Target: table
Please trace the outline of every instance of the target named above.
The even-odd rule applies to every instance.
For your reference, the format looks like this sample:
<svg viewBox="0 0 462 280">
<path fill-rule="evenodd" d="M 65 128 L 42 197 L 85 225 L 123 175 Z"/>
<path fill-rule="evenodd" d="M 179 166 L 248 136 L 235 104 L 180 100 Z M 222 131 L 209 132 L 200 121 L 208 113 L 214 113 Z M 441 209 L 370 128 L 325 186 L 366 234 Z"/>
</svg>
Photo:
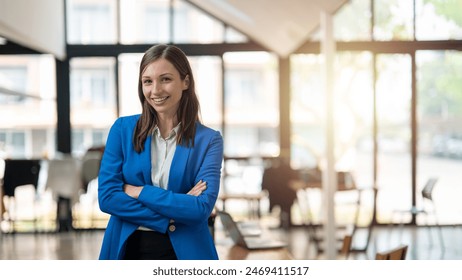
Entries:
<svg viewBox="0 0 462 280">
<path fill-rule="evenodd" d="M 215 224 L 214 236 L 215 244 L 220 260 L 290 260 L 294 259 L 290 252 L 287 248 L 267 249 L 250 250 L 238 245 L 235 245 L 230 236 L 225 232 L 224 228 L 221 227 Z M 265 238 L 271 238 L 271 232 L 266 229 L 262 229 L 262 233 L 261 236 Z"/>
<path fill-rule="evenodd" d="M 261 216 L 260 208 L 261 200 L 267 197 L 268 196 L 267 192 L 263 191 L 260 192 L 255 194 L 239 194 L 241 193 L 233 194 L 223 194 L 219 195 L 218 199 L 222 201 L 223 205 L 222 210 L 226 212 L 226 206 L 225 205 L 227 200 L 244 200 L 248 202 L 249 208 L 249 217 L 252 218 L 260 218 Z"/>
</svg>

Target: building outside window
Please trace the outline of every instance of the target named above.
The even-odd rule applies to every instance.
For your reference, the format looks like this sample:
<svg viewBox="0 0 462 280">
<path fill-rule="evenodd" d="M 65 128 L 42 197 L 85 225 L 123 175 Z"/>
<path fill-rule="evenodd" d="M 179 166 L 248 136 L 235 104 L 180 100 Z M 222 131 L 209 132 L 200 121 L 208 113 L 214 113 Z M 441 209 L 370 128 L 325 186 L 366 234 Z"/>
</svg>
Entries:
<svg viewBox="0 0 462 280">
<path fill-rule="evenodd" d="M 71 122 L 72 128 L 80 132 L 73 136 L 72 149 L 73 154 L 77 156 L 82 156 L 89 148 L 103 144 L 106 139 L 99 134 L 107 135 L 110 127 L 117 116 L 117 112 L 115 84 L 115 59 L 111 58 L 74 58 L 70 61 L 71 73 L 70 85 L 71 105 Z"/>
<path fill-rule="evenodd" d="M 0 153 L 2 157 L 19 158 L 39 158 L 54 155 L 55 151 L 54 145 L 55 141 L 54 136 L 56 117 L 55 61 L 51 55 L 1 55 L 0 60 L 0 132 L 2 136 L 0 140 Z"/>
</svg>

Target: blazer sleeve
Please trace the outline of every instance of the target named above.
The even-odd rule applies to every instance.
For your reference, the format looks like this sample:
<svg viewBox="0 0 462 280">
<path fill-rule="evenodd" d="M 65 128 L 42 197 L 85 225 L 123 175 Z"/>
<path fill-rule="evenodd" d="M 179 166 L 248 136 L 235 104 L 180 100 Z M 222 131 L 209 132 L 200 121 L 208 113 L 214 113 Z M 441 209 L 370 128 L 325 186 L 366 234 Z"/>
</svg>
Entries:
<svg viewBox="0 0 462 280">
<path fill-rule="evenodd" d="M 190 189 L 200 180 L 207 181 L 207 189 L 199 196 L 194 196 L 163 189 L 153 186 L 145 185 L 139 196 L 138 200 L 154 211 L 175 220 L 177 222 L 187 224 L 194 224 L 208 219 L 214 207 L 219 191 L 221 172 L 223 157 L 223 140 L 220 132 L 214 131 L 213 135 L 207 139 L 207 143 L 195 144 L 201 146 L 199 150 L 202 156 L 193 153 L 192 158 L 193 163 L 198 165 L 198 169 L 193 171 L 188 170 L 189 166 L 185 169 L 193 173 L 194 185 L 190 186 L 183 186 L 183 189 Z"/>
<path fill-rule="evenodd" d="M 107 140 L 104 154 L 101 163 L 98 181 L 98 198 L 100 209 L 104 212 L 117 217 L 127 222 L 146 227 L 157 231 L 164 232 L 167 230 L 169 219 L 162 215 L 153 211 L 145 206 L 137 200 L 129 196 L 123 191 L 124 181 L 123 171 L 124 155 L 127 151 L 123 148 L 130 143 L 124 143 L 124 139 L 123 135 L 128 133 L 122 123 L 124 122 L 120 117 L 111 128 Z"/>
</svg>

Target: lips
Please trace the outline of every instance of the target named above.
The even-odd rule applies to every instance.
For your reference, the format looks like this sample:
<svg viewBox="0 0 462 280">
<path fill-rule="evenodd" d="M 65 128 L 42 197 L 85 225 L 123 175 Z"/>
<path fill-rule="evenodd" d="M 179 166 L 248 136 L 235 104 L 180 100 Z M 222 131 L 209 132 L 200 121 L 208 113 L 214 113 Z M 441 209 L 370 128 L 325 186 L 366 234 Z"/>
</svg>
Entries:
<svg viewBox="0 0 462 280">
<path fill-rule="evenodd" d="M 162 97 L 152 98 L 152 99 L 155 104 L 160 104 L 167 100 L 170 97 L 168 96 L 164 96 L 166 97 Z"/>
</svg>

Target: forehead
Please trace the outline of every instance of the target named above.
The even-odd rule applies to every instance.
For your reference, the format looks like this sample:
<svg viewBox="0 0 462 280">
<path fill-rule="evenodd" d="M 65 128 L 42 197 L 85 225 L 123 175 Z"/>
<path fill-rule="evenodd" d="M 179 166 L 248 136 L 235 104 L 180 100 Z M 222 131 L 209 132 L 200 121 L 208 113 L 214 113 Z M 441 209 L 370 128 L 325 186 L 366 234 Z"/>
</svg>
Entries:
<svg viewBox="0 0 462 280">
<path fill-rule="evenodd" d="M 160 58 L 148 64 L 144 70 L 142 74 L 144 76 L 157 76 L 167 74 L 179 75 L 179 74 L 178 70 L 174 67 L 174 65 L 167 60 L 163 58 Z"/>
</svg>

